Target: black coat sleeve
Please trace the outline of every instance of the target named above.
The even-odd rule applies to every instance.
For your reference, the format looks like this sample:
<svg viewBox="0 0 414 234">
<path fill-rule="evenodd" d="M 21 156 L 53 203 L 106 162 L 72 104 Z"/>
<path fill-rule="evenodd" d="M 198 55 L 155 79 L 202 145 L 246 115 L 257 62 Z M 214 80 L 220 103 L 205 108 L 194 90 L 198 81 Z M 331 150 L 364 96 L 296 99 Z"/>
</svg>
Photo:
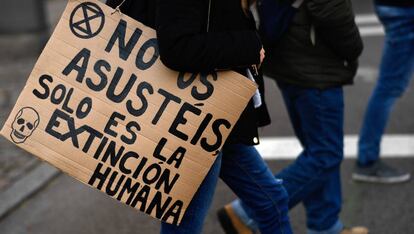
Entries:
<svg viewBox="0 0 414 234">
<path fill-rule="evenodd" d="M 118 5 L 116 5 L 117 3 L 120 4 L 117 2 L 121 2 L 118 0 L 107 0 L 106 2 L 106 6 L 107 5 L 111 7 L 114 8 Z"/>
<path fill-rule="evenodd" d="M 337 55 L 346 60 L 351 61 L 357 60 L 363 49 L 363 44 L 357 25 L 356 27 L 355 18 L 352 8 L 351 2 L 348 0 L 311 0 L 307 2 L 307 7 L 312 18 L 312 22 L 315 27 L 315 30 L 319 38 L 321 38 Z"/>
<path fill-rule="evenodd" d="M 106 5 L 111 6 L 109 7 L 115 8 L 121 4 L 123 0 L 106 0 Z M 126 9 L 130 4 L 130 0 L 126 0 L 123 4 L 122 3 L 121 10 Z"/>
<path fill-rule="evenodd" d="M 158 0 L 158 10 L 156 20 L 156 28 L 161 60 L 167 67 L 177 71 L 196 72 L 210 71 L 216 69 L 225 69 L 254 64 L 258 64 L 260 60 L 260 50 L 262 46 L 259 38 L 255 31 L 251 30 L 233 30 L 218 32 L 207 32 L 207 23 L 208 11 L 201 0 Z"/>
</svg>

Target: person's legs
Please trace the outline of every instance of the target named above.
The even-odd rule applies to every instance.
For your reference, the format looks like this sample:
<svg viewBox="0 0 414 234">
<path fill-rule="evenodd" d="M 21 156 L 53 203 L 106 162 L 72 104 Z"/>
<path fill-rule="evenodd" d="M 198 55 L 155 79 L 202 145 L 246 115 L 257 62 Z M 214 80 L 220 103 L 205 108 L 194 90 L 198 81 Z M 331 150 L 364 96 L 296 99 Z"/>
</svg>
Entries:
<svg viewBox="0 0 414 234">
<path fill-rule="evenodd" d="M 380 153 L 380 145 L 381 137 L 384 132 L 392 107 L 397 98 L 401 96 L 408 85 L 414 68 L 414 9 L 410 20 L 402 16 L 396 17 L 394 12 L 390 12 L 391 7 L 377 7 L 377 13 L 386 28 L 385 46 L 384 46 L 378 81 L 374 91 L 370 99 L 361 130 L 359 144 L 358 161 L 360 165 L 368 165 L 378 160 Z M 411 22 L 411 25 L 407 23 L 402 23 L 405 21 Z M 406 26 L 406 31 L 402 27 Z M 410 38 L 410 30 L 412 35 Z M 401 9 L 402 13 L 405 10 Z"/>
<path fill-rule="evenodd" d="M 304 199 L 304 205 L 306 209 L 307 216 L 307 220 L 308 234 L 317 234 L 323 231 L 326 233 L 339 233 L 343 230 L 343 225 L 339 219 L 339 216 L 341 209 L 342 198 L 341 191 L 340 166 L 336 166 L 338 167 L 333 168 L 331 173 L 329 173 L 329 177 L 324 187 L 315 192 L 308 197 Z M 325 223 L 334 224 L 329 227 L 325 228 Z M 325 202 L 318 202 L 322 199 Z M 332 193 L 336 194 L 336 196 L 332 196 Z M 321 231 L 320 227 L 324 227 Z"/>
<path fill-rule="evenodd" d="M 343 157 L 343 111 L 344 107 L 343 98 L 343 92 L 341 87 L 324 90 L 300 88 L 296 86 L 279 83 L 280 88 L 296 134 L 302 143 L 304 150 L 299 156 L 296 161 L 274 177 L 282 179 L 289 196 L 289 208 L 293 207 L 302 201 L 307 201 L 308 224 L 308 228 L 318 231 L 334 231 L 329 233 L 337 233 L 333 227 L 342 228 L 339 219 L 339 215 L 341 208 L 341 194 L 339 172 L 339 166 Z M 241 218 L 246 220 L 248 216 L 257 219 L 254 213 L 248 205 L 243 202 L 241 203 L 242 209 L 236 206 L 236 210 L 246 212 L 238 212 L 237 215 Z"/>
<path fill-rule="evenodd" d="M 369 102 L 362 125 L 358 147 L 358 166 L 363 167 L 368 167 L 372 165 L 376 167 L 382 166 L 373 164 L 379 161 L 381 139 L 386 127 L 390 113 L 395 102 L 404 92 L 412 76 L 414 67 L 414 8 L 382 7 L 377 7 L 377 13 L 386 30 L 385 44 L 384 46 L 378 81 Z"/>
<path fill-rule="evenodd" d="M 275 179 L 273 175 L 257 151 L 254 146 L 250 146 L 241 144 L 234 144 L 232 145 L 226 145 L 223 149 L 223 156 L 222 169 L 220 175 L 221 178 L 245 204 L 249 206 L 251 211 L 254 215 L 259 228 L 262 234 L 287 234 L 292 233 L 288 216 L 288 201 L 287 194 L 280 180 Z"/>
<path fill-rule="evenodd" d="M 161 225 L 161 234 L 194 234 L 201 233 L 204 221 L 212 201 L 216 185 L 219 177 L 221 165 L 222 157 L 222 153 L 220 153 L 200 187 L 196 193 L 193 199 L 190 203 L 180 225 L 176 226 L 171 224 L 163 223 Z"/>
<path fill-rule="evenodd" d="M 235 199 L 230 205 L 232 210 L 234 210 L 234 214 L 236 215 L 235 219 L 239 219 L 242 224 L 238 229 L 243 229 L 243 230 L 247 228 L 255 232 L 258 231 L 257 223 L 254 220 L 249 208 L 242 203 L 239 199 Z M 301 127 L 299 113 L 295 110 L 294 99 L 289 98 L 288 91 L 286 93 L 282 93 L 285 106 L 287 110 L 290 120 L 293 124 L 292 125 L 294 131 L 303 148 L 305 148 L 304 145 L 305 144 Z"/>
<path fill-rule="evenodd" d="M 295 162 L 274 176 L 283 179 L 285 187 L 289 195 L 289 208 L 293 207 L 303 200 L 307 211 L 307 225 L 309 229 L 316 231 L 326 231 L 338 224 L 341 207 L 341 190 L 339 172 L 339 167 L 343 157 L 343 126 L 344 104 L 342 87 L 331 88 L 323 90 L 301 88 L 279 84 L 285 99 L 294 103 L 293 108 L 290 112 L 297 112 L 299 117 L 296 121 L 293 118 L 291 123 L 299 129 L 301 140 L 304 150 L 295 161 Z"/>
</svg>

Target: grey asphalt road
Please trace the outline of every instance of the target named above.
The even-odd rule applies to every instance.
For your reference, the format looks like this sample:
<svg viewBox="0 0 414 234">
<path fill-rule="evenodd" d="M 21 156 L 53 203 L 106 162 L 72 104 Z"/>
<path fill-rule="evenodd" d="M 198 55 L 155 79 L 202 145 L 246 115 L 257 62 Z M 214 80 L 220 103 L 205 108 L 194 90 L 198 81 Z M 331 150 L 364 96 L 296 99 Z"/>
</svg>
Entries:
<svg viewBox="0 0 414 234">
<path fill-rule="evenodd" d="M 145 234 L 159 233 L 159 222 L 123 205 L 101 193 L 82 184 L 67 176 L 62 174 L 0 221 L 0 234 L 11 234 L 30 233 L 37 234 L 52 233 L 67 234 L 71 233 L 88 234 L 98 233 L 107 234 L 117 233 L 124 234 L 134 233 Z M 365 184 L 352 182 L 350 178 L 354 160 L 346 159 L 342 167 L 342 176 L 344 199 L 342 218 L 346 225 L 364 225 L 370 228 L 372 234 L 407 234 L 414 233 L 414 186 L 413 182 L 390 186 Z M 354 85 L 345 88 L 346 106 L 345 134 L 357 134 L 361 125 L 361 121 L 367 101 L 376 81 L 377 69 L 380 58 L 383 40 L 382 36 L 364 37 L 365 50 L 360 62 L 361 68 Z M 272 125 L 262 130 L 261 135 L 266 136 L 294 136 L 288 121 L 287 114 L 281 100 L 280 94 L 272 81 L 267 79 L 267 102 L 270 107 L 273 121 Z M 414 122 L 411 117 L 414 112 L 414 87 L 411 83 L 405 95 L 396 105 L 386 133 L 395 134 L 412 134 L 414 130 Z M 234 198 L 233 194 L 221 181 L 217 189 L 211 211 L 205 222 L 204 233 L 210 234 L 223 233 L 215 217 L 215 211 Z M 297 206 L 290 214 L 295 233 L 305 233 L 306 221 L 302 206 Z M 373 14 L 373 9 L 370 0 L 355 0 L 354 4 L 357 14 Z M 396 159 L 387 159 L 387 161 L 403 169 L 414 172 L 414 158 Z M 279 160 L 267 161 L 275 173 L 291 161 Z"/>
<path fill-rule="evenodd" d="M 61 175 L 54 180 L 46 187 L 24 203 L 9 215 L 0 221 L 0 234 L 23 234 L 27 233 L 34 234 L 70 234 L 74 233 L 81 234 L 148 234 L 159 233 L 159 222 L 138 212 L 127 206 L 122 204 L 100 192 L 78 182 L 66 175 Z M 414 182 L 397 185 L 375 185 L 351 182 L 350 175 L 354 160 L 346 160 L 342 167 L 342 176 L 344 196 L 344 204 L 343 211 L 341 216 L 346 225 L 367 225 L 373 234 L 411 234 L 413 227 L 413 216 L 414 204 L 412 200 L 414 196 Z M 234 195 L 221 181 L 217 188 L 212 207 L 206 220 L 203 233 L 208 234 L 218 234 L 223 233 L 216 219 L 215 210 L 234 199 Z M 290 216 L 295 233 L 305 233 L 305 225 L 306 221 L 302 206 L 300 205 L 290 212 Z M 408 171 L 414 169 L 414 159 L 393 159 L 392 163 Z M 275 172 L 286 166 L 290 161 L 269 161 L 269 165 Z"/>
</svg>

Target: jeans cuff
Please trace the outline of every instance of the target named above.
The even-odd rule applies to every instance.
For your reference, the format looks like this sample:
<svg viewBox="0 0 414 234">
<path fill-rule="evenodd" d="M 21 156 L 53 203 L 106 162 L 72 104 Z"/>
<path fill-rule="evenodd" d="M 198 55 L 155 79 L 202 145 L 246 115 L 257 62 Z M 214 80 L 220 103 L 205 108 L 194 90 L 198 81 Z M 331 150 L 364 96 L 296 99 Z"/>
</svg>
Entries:
<svg viewBox="0 0 414 234">
<path fill-rule="evenodd" d="M 342 231 L 344 227 L 341 221 L 339 219 L 337 222 L 328 229 L 327 230 L 319 231 L 313 230 L 308 228 L 307 233 L 308 234 L 338 234 Z"/>
<path fill-rule="evenodd" d="M 242 206 L 241 202 L 238 198 L 237 200 L 235 200 L 231 203 L 231 207 L 232 207 L 235 213 L 245 225 L 249 227 L 251 230 L 256 231 L 258 230 L 258 227 L 255 221 L 251 218 L 248 215 Z"/>
</svg>

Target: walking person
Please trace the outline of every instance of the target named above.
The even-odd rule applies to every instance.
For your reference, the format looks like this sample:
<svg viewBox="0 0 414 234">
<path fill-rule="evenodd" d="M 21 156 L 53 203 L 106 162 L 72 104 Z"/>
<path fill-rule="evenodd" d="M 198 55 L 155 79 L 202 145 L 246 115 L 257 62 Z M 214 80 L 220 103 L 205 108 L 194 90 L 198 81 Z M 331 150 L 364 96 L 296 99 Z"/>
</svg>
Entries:
<svg viewBox="0 0 414 234">
<path fill-rule="evenodd" d="M 280 172 L 275 174 L 275 178 L 282 179 L 289 196 L 289 209 L 302 202 L 305 207 L 307 219 L 307 234 L 365 234 L 369 231 L 364 227 L 345 228 L 339 217 L 342 205 L 342 198 L 340 172 L 340 167 L 343 157 L 343 136 L 344 106 L 343 85 L 352 84 L 357 68 L 357 60 L 362 51 L 363 45 L 359 32 L 354 20 L 354 16 L 350 0 L 305 0 L 294 17 L 288 29 L 271 51 L 267 50 L 268 55 L 265 61 L 264 69 L 268 76 L 276 81 L 280 90 L 296 136 L 302 145 L 303 149 L 294 162 Z M 256 231 L 255 222 L 256 218 L 249 205 L 237 200 L 218 211 L 219 220 L 232 220 L 232 229 L 237 230 L 236 233 L 252 233 Z M 223 226 L 227 233 L 232 233 L 227 227 Z M 246 232 L 240 230 L 251 230 Z"/>
<path fill-rule="evenodd" d="M 190 204 L 180 226 L 162 223 L 161 233 L 185 233 L 194 234 L 201 233 L 203 223 L 211 203 L 217 181 L 219 176 L 251 209 L 256 216 L 259 230 L 263 233 L 274 234 L 288 234 L 292 233 L 287 214 L 287 194 L 280 180 L 276 180 L 261 157 L 254 147 L 259 142 L 257 127 L 271 123 L 269 118 L 263 96 L 263 77 L 250 67 L 260 64 L 264 58 L 264 50 L 255 29 L 255 25 L 250 13 L 241 7 L 248 2 L 237 0 L 155 0 L 139 1 L 131 0 L 125 2 L 121 8 L 122 12 L 129 15 L 147 25 L 156 29 L 161 60 L 168 67 L 177 71 L 198 73 L 203 72 L 210 72 L 220 69 L 231 69 L 245 76 L 249 74 L 255 79 L 259 86 L 261 97 L 257 95 L 255 101 L 251 100 L 239 119 L 216 160 Z M 121 1 L 111 0 L 107 3 L 114 7 Z"/>
<path fill-rule="evenodd" d="M 375 9 L 378 16 L 385 29 L 385 42 L 382 59 L 379 71 L 379 77 L 375 88 L 371 96 L 365 115 L 359 138 L 358 149 L 358 158 L 352 178 L 357 181 L 384 183 L 395 183 L 408 181 L 410 178 L 410 173 L 400 171 L 383 162 L 380 158 L 380 144 L 393 106 L 397 99 L 402 96 L 409 83 L 414 71 L 414 1 L 410 0 L 375 0 Z"/>
</svg>

